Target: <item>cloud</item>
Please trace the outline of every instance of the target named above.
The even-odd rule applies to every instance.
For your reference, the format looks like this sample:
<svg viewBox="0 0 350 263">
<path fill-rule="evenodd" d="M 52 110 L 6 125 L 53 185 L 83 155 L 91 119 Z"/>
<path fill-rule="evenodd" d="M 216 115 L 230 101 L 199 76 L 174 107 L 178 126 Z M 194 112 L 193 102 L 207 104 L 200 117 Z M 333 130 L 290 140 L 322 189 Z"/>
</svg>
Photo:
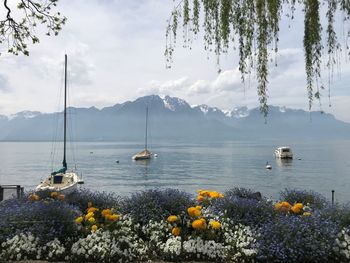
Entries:
<svg viewBox="0 0 350 263">
<path fill-rule="evenodd" d="M 0 74 L 0 91 L 3 92 L 8 92 L 10 90 L 8 78 L 6 75 Z"/>
</svg>

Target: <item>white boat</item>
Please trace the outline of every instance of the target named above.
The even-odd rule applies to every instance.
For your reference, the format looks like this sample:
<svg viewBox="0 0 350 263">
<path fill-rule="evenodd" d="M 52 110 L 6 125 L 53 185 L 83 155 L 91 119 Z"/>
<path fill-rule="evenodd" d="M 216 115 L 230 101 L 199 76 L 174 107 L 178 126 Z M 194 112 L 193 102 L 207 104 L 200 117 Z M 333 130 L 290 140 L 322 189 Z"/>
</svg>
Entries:
<svg viewBox="0 0 350 263">
<path fill-rule="evenodd" d="M 275 156 L 276 158 L 285 159 L 291 159 L 293 158 L 293 154 L 291 148 L 287 146 L 282 146 L 284 147 L 278 147 L 275 151 Z"/>
<path fill-rule="evenodd" d="M 67 119 L 67 61 L 67 55 L 65 55 L 65 77 L 64 110 L 64 140 L 63 161 L 62 163 L 63 167 L 59 170 L 51 173 L 51 175 L 49 176 L 36 187 L 36 192 L 43 191 L 59 192 L 62 193 L 67 194 L 75 190 L 78 184 L 84 184 L 83 180 L 79 177 L 75 171 L 67 172 L 68 166 L 67 168 L 66 155 L 66 141 Z"/>
<path fill-rule="evenodd" d="M 136 161 L 139 160 L 146 160 L 151 159 L 152 154 L 147 148 L 147 134 L 148 116 L 148 107 L 146 107 L 146 125 L 145 142 L 145 149 L 138 153 L 133 156 L 132 159 Z"/>
</svg>

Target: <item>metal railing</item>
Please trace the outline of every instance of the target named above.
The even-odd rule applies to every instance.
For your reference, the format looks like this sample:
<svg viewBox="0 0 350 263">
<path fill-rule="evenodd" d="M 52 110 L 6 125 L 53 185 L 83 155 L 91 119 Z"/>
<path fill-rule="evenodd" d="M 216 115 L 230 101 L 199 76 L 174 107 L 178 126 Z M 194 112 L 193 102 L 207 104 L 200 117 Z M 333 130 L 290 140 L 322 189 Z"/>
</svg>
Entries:
<svg viewBox="0 0 350 263">
<path fill-rule="evenodd" d="M 24 187 L 23 187 L 19 185 L 0 185 L 0 202 L 4 200 L 13 196 L 19 198 L 23 196 L 24 194 Z M 7 193 L 8 192 L 10 193 Z"/>
</svg>

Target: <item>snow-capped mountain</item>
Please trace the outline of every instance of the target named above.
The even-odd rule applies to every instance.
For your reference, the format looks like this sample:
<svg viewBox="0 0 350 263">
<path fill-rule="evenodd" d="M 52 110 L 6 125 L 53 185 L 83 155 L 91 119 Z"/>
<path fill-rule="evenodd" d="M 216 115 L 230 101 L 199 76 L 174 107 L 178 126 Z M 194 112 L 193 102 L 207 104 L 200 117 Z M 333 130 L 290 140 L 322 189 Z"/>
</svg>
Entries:
<svg viewBox="0 0 350 263">
<path fill-rule="evenodd" d="M 8 117 L 10 120 L 18 118 L 28 119 L 36 117 L 42 113 L 38 111 L 22 111 L 20 112 L 19 112 L 15 114 L 8 116 Z"/>
<path fill-rule="evenodd" d="M 270 106 L 267 123 L 258 108 L 250 109 L 246 107 L 234 108 L 230 110 L 223 110 L 203 104 L 192 106 L 183 99 L 167 96 L 150 95 L 138 98 L 133 101 L 129 101 L 100 109 L 94 107 L 86 108 L 79 108 L 71 107 L 66 110 L 73 112 L 72 116 L 76 117 L 75 128 L 75 139 L 80 140 L 143 140 L 144 136 L 145 114 L 146 105 L 149 110 L 149 133 L 152 138 L 177 139 L 205 139 L 215 140 L 265 137 L 263 138 L 294 137 L 298 136 L 315 138 L 319 137 L 334 138 L 350 138 L 350 124 L 336 120 L 333 115 L 316 112 L 308 112 L 280 107 Z M 62 125 L 62 114 L 58 113 L 45 114 L 34 111 L 23 111 L 8 117 L 0 115 L 0 140 L 51 140 L 55 128 L 52 124 L 53 120 L 58 119 Z"/>
</svg>

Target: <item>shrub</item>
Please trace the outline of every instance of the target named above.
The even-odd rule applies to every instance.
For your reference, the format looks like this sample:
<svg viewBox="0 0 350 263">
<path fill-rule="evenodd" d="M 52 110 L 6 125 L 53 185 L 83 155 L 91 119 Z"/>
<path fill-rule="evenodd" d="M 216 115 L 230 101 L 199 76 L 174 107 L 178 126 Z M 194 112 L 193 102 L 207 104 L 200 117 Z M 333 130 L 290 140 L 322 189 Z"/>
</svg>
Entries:
<svg viewBox="0 0 350 263">
<path fill-rule="evenodd" d="M 144 225 L 148 223 L 151 220 L 156 221 L 160 221 L 165 218 L 172 214 L 179 214 L 183 211 L 186 211 L 187 208 L 194 205 L 194 202 L 189 194 L 185 192 L 174 189 L 165 189 L 163 190 L 158 189 L 154 190 L 150 190 L 144 191 L 137 193 L 132 194 L 132 196 L 123 200 L 121 208 L 121 212 L 125 214 L 127 213 L 131 215 L 133 219 L 137 221 Z"/>
<path fill-rule="evenodd" d="M 293 216 L 279 215 L 275 220 L 265 224 L 260 230 L 260 235 L 258 239 L 259 252 L 258 253 L 258 259 L 264 262 L 332 262 L 333 246 L 335 239 L 339 231 L 339 226 L 335 223 L 329 220 L 322 219 L 321 217 L 315 215 L 304 217 L 306 216 Z"/>
<path fill-rule="evenodd" d="M 299 203 L 307 204 L 316 209 L 320 209 L 328 205 L 329 205 L 329 203 L 324 196 L 320 195 L 320 194 L 313 191 L 300 190 L 292 189 L 288 189 L 286 188 L 285 190 L 280 192 L 280 194 L 281 200 L 289 202 L 290 204 Z"/>
<path fill-rule="evenodd" d="M 27 199 L 10 199 L 0 203 L 0 242 L 4 242 L 6 239 L 11 238 L 15 235 L 21 233 L 31 233 L 35 236 L 40 238 L 40 243 L 42 244 L 50 241 L 56 238 L 63 242 L 68 238 L 73 238 L 78 235 L 78 231 L 73 219 L 82 212 L 76 207 L 58 200 L 53 200 L 49 201 L 45 200 L 35 201 L 30 201 Z"/>
<path fill-rule="evenodd" d="M 118 226 L 112 231 L 107 230 L 107 231 L 100 229 L 90 234 L 86 237 L 80 239 L 71 246 L 71 261 L 76 262 L 127 262 L 147 259 L 148 250 L 143 241 L 139 238 L 137 234 L 139 231 L 139 225 L 134 223 L 130 217 L 124 216 L 117 222 Z"/>
<path fill-rule="evenodd" d="M 114 208 L 118 209 L 120 205 L 120 197 L 112 193 L 94 191 L 84 188 L 82 188 L 77 190 L 66 196 L 65 200 L 70 204 L 77 206 L 83 211 L 87 208 L 88 204 L 88 202 L 92 202 L 93 206 L 98 207 L 101 209 L 110 208 Z"/>
<path fill-rule="evenodd" d="M 336 240 L 334 248 L 334 252 L 336 253 L 336 259 L 340 262 L 349 262 L 350 260 L 350 229 L 348 228 L 343 228 L 338 235 Z"/>
<path fill-rule="evenodd" d="M 221 214 L 229 218 L 235 222 L 235 224 L 240 224 L 254 227 L 259 226 L 268 221 L 272 219 L 275 213 L 273 207 L 272 203 L 263 198 L 261 200 L 250 198 L 250 193 L 254 193 L 249 190 L 244 190 L 240 189 L 232 190 L 225 192 L 224 198 L 218 199 L 214 201 L 211 208 L 214 213 Z"/>
</svg>

